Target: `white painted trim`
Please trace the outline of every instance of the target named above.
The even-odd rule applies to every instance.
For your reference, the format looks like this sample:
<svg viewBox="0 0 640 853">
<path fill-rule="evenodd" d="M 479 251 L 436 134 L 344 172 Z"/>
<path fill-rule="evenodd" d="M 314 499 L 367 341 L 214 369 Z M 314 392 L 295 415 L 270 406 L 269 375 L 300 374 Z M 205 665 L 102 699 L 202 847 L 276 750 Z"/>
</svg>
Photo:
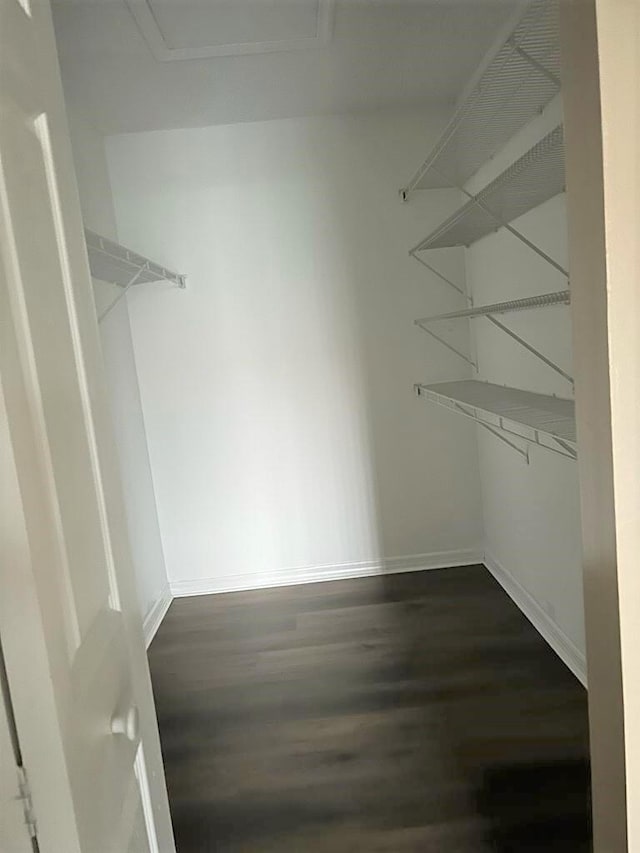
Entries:
<svg viewBox="0 0 640 853">
<path fill-rule="evenodd" d="M 148 648 L 156 633 L 173 599 L 173 596 L 169 584 L 167 584 L 159 597 L 148 612 L 143 621 L 143 629 L 146 646 Z"/>
<path fill-rule="evenodd" d="M 154 818 L 152 800 L 142 742 L 140 743 L 137 750 L 134 768 L 135 775 L 138 783 L 140 794 L 140 799 L 144 817 L 150 853 L 160 853 Z"/>
<path fill-rule="evenodd" d="M 125 0 L 152 54 L 157 61 L 174 61 L 212 58 L 217 57 L 311 49 L 324 46 L 331 40 L 333 25 L 333 12 L 335 0 L 318 0 L 317 27 L 315 36 L 288 39 L 282 40 L 212 45 L 193 47 L 173 48 L 168 44 L 153 12 L 151 0 Z"/>
<path fill-rule="evenodd" d="M 545 640 L 586 688 L 587 682 L 585 655 L 581 651 L 514 576 L 491 555 L 478 549 L 457 549 L 453 550 L 390 558 L 386 560 L 353 562 L 311 567 L 295 567 L 269 572 L 248 573 L 234 576 L 211 577 L 170 582 L 144 619 L 144 634 L 148 648 L 174 597 L 214 594 L 329 581 L 448 568 L 477 564 L 484 565 Z"/>
<path fill-rule="evenodd" d="M 384 560 L 353 562 L 329 565 L 298 567 L 229 576 L 199 578 L 169 582 L 172 596 L 178 597 L 219 593 L 347 579 L 477 564 L 482 564 L 483 552 L 479 549 L 463 549 L 397 557 Z"/>
<path fill-rule="evenodd" d="M 519 581 L 492 556 L 485 551 L 483 561 L 484 565 L 541 635 L 583 685 L 587 688 L 586 658 L 584 654 L 544 610 L 527 590 L 521 585 Z"/>
</svg>

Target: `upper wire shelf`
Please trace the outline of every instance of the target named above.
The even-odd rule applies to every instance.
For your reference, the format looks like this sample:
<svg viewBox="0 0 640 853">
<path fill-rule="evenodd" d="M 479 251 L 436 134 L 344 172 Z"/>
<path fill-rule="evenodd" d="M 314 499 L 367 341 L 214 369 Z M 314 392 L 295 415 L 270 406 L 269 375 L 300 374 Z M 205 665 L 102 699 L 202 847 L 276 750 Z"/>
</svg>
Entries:
<svg viewBox="0 0 640 853">
<path fill-rule="evenodd" d="M 163 281 L 171 282 L 181 288 L 185 287 L 185 276 L 170 270 L 132 251 L 113 241 L 103 237 L 85 228 L 85 236 L 91 273 L 94 278 L 127 288 L 133 285 Z"/>
<path fill-rule="evenodd" d="M 532 0 L 516 24 L 477 73 L 460 102 L 454 114 L 432 151 L 400 194 L 404 200 L 415 190 L 453 186 L 461 186 L 521 128 L 537 115 L 560 90 L 560 61 L 558 0 Z"/>
<path fill-rule="evenodd" d="M 468 246 L 500 227 L 506 225 L 564 190 L 565 183 L 563 128 L 558 125 L 494 180 L 453 214 L 427 237 L 410 250 L 410 254 L 430 249 Z"/>
</svg>

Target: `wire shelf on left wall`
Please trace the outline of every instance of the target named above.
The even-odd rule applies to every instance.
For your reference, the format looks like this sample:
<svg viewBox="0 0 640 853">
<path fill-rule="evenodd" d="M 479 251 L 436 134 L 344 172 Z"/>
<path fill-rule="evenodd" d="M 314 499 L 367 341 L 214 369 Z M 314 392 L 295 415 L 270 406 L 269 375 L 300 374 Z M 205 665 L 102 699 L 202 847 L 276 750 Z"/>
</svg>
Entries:
<svg viewBox="0 0 640 853">
<path fill-rule="evenodd" d="M 185 276 L 168 269 L 133 251 L 86 228 L 85 236 L 91 273 L 94 278 L 126 288 L 133 285 L 163 281 L 171 282 L 180 288 L 186 287 Z"/>
</svg>

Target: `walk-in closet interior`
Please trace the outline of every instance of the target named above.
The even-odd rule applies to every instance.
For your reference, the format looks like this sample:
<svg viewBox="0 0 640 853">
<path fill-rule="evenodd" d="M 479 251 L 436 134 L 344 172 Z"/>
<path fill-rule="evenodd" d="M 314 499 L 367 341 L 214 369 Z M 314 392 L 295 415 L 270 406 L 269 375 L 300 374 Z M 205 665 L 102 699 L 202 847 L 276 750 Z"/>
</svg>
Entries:
<svg viewBox="0 0 640 853">
<path fill-rule="evenodd" d="M 157 699 L 180 681 L 180 666 L 163 670 L 183 630 L 186 644 L 226 617 L 223 605 L 249 609 L 255 626 L 267 620 L 252 590 L 299 601 L 309 595 L 340 596 L 335 582 L 391 583 L 400 602 L 409 583 L 461 572 L 460 591 L 447 591 L 447 612 L 469 605 L 484 582 L 506 599 L 508 614 L 477 601 L 464 618 L 483 622 L 474 648 L 489 649 L 506 630 L 497 687 L 486 677 L 484 651 L 454 666 L 450 677 L 497 696 L 535 676 L 539 696 L 513 713 L 534 725 L 555 702 L 577 708 L 578 724 L 564 716 L 554 744 L 585 733 L 586 675 L 564 166 L 563 114 L 557 1 L 551 0 L 314 0 L 209 2 L 161 0 L 54 0 L 53 10 L 108 386 L 121 467 L 142 620 L 150 649 Z M 465 849 L 451 846 L 402 846 L 399 835 L 388 845 L 315 847 L 305 842 L 221 847 L 230 850 Z M 415 637 L 426 661 L 437 634 Z M 165 754 L 174 747 L 158 707 Z M 179 598 L 203 595 L 191 612 Z M 547 844 L 490 849 L 557 849 Z M 513 620 L 531 632 L 522 643 Z"/>
</svg>

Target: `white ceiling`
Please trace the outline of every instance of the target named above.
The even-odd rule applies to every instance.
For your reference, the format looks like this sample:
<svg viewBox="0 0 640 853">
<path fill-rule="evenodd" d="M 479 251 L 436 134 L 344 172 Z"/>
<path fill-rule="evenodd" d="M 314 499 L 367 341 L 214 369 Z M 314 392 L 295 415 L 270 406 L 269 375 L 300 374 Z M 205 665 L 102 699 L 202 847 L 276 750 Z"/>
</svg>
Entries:
<svg viewBox="0 0 640 853">
<path fill-rule="evenodd" d="M 54 18 L 67 100 L 105 133 L 199 126 L 300 116 L 400 109 L 442 109 L 454 101 L 515 6 L 516 0 L 54 0 Z"/>
</svg>

